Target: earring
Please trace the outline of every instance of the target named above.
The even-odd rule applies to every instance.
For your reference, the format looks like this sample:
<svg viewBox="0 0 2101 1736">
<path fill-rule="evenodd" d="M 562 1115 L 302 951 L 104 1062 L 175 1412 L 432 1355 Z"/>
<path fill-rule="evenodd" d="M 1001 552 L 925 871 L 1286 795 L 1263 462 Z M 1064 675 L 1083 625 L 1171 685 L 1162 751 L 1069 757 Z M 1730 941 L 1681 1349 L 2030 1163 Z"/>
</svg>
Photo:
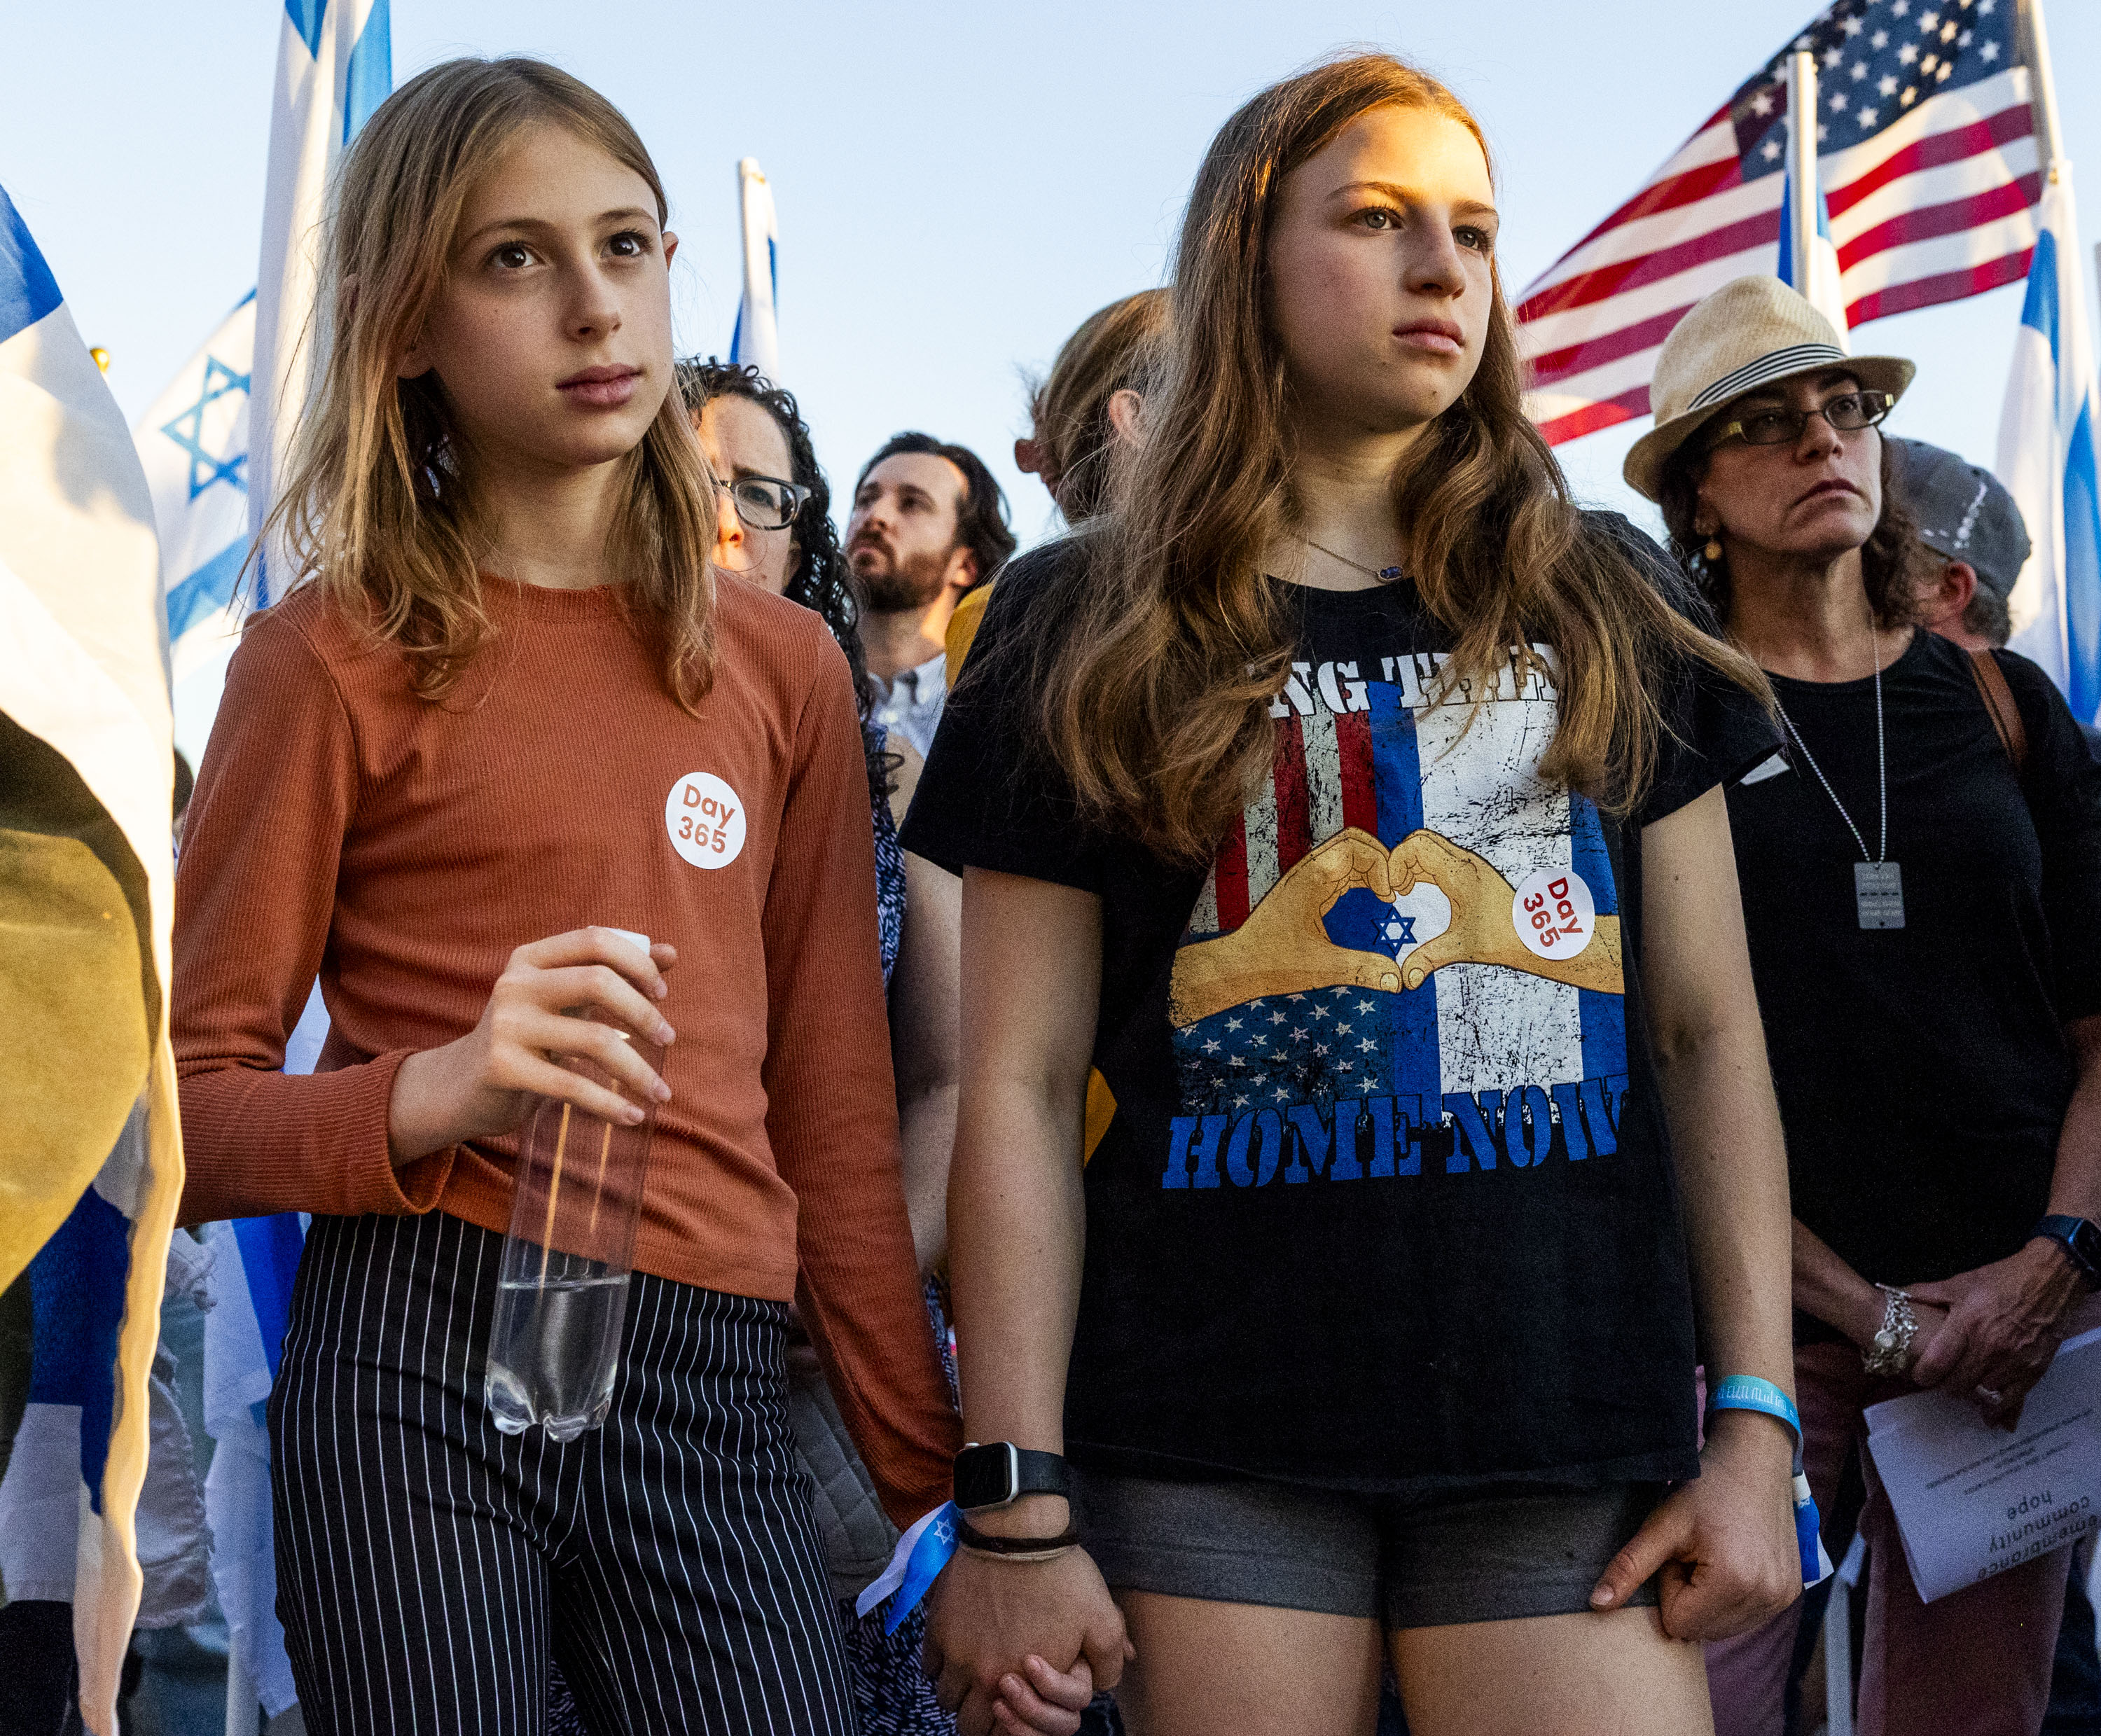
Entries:
<svg viewBox="0 0 2101 1736">
<path fill-rule="evenodd" d="M 1704 560 L 1710 565 L 1718 562 L 1723 557 L 1724 551 L 1718 537 L 1712 537 L 1706 543 L 1702 551 Z"/>
</svg>

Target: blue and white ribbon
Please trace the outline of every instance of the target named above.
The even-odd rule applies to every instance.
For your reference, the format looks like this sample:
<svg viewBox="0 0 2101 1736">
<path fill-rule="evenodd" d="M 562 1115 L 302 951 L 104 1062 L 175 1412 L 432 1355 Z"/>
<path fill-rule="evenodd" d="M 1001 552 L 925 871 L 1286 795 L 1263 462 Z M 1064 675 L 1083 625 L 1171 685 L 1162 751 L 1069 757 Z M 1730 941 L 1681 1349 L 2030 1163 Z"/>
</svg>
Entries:
<svg viewBox="0 0 2101 1736">
<path fill-rule="evenodd" d="M 887 1568 L 861 1592 L 856 1603 L 856 1616 L 865 1616 L 895 1592 L 883 1628 L 886 1637 L 894 1632 L 922 1598 L 955 1553 L 958 1544 L 957 1511 L 952 1501 L 927 1513 L 901 1535 Z"/>
</svg>

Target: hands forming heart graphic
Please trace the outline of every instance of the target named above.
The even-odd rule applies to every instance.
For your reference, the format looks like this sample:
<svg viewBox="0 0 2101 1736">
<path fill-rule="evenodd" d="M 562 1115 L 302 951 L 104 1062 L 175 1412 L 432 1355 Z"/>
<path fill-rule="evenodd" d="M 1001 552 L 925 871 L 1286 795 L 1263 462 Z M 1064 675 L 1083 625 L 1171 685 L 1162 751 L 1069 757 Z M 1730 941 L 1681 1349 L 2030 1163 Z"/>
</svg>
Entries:
<svg viewBox="0 0 2101 1736">
<path fill-rule="evenodd" d="M 1334 835 L 1287 871 L 1234 933 L 1183 948 L 1176 956 L 1170 990 L 1170 1017 L 1181 1026 L 1254 998 L 1346 986 L 1392 992 L 1418 989 L 1435 971 L 1453 963 L 1498 965 L 1609 992 L 1622 992 L 1618 919 L 1599 918 L 1593 944 L 1576 958 L 1545 961 L 1523 946 L 1512 917 L 1513 886 L 1488 859 L 1433 831 L 1418 828 L 1390 849 L 1362 829 L 1350 828 Z M 1400 958 L 1338 946 L 1325 930 L 1326 915 L 1347 892 L 1361 887 L 1389 904 L 1422 885 L 1434 886 L 1450 903 L 1450 925 Z"/>
</svg>

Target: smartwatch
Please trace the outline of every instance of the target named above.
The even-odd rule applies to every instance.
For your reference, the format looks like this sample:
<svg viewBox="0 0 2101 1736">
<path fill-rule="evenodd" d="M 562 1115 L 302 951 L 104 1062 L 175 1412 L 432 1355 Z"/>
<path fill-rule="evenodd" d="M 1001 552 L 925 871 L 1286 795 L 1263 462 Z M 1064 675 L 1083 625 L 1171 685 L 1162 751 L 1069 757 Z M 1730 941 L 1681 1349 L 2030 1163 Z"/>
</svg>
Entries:
<svg viewBox="0 0 2101 1736">
<path fill-rule="evenodd" d="M 966 1511 L 1008 1505 L 1027 1494 L 1066 1495 L 1069 1492 L 1065 1460 L 1057 1454 L 1019 1447 L 1008 1442 L 983 1444 L 968 1443 L 953 1460 L 954 1505 Z"/>
<path fill-rule="evenodd" d="M 2086 1289 L 2101 1289 L 2101 1227 L 2090 1220 L 2078 1216 L 2053 1214 L 2040 1219 L 2029 1239 L 2042 1238 L 2055 1241 L 2065 1249 Z"/>
</svg>

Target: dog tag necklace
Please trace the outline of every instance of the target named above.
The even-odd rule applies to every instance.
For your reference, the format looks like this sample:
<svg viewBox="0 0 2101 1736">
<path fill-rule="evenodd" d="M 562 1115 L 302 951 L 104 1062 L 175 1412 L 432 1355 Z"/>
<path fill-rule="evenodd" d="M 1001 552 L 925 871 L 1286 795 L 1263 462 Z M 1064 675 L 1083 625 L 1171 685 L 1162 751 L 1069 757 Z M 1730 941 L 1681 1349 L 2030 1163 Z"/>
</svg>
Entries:
<svg viewBox="0 0 2101 1736">
<path fill-rule="evenodd" d="M 1862 859 L 1853 865 L 1858 924 L 1862 930 L 1895 930 L 1905 925 L 1900 864 L 1887 859 L 1887 800 L 1886 738 L 1878 648 L 1874 644 L 1871 620 L 1871 651 L 1876 706 L 1880 827 L 1877 855 L 1870 860 L 1863 837 L 1776 694 L 1776 705 L 1789 731 L 1860 846 Z"/>
</svg>

